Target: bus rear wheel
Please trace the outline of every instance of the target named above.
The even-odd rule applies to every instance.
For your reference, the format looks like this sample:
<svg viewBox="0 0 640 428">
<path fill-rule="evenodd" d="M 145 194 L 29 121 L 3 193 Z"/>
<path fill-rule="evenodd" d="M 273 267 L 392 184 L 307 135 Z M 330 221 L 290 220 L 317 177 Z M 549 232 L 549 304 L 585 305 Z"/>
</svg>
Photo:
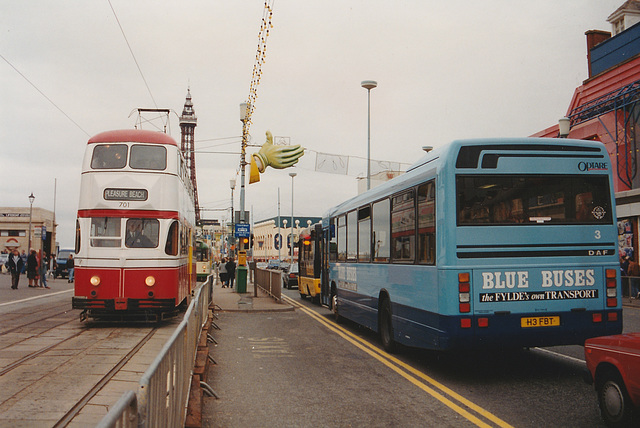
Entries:
<svg viewBox="0 0 640 428">
<path fill-rule="evenodd" d="M 381 342 L 386 352 L 393 353 L 397 347 L 394 337 L 390 299 L 385 298 L 382 303 L 379 309 L 379 330 Z"/>
</svg>

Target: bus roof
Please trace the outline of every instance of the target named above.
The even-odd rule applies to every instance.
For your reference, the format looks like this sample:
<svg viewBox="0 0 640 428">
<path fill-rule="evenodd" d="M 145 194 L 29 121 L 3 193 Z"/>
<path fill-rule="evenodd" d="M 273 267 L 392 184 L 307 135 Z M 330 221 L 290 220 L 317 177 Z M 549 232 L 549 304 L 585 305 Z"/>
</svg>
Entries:
<svg viewBox="0 0 640 428">
<path fill-rule="evenodd" d="M 417 162 L 408 168 L 407 172 L 417 168 L 449 151 L 453 151 L 456 155 L 461 147 L 483 146 L 489 149 L 495 149 L 495 146 L 518 146 L 518 150 L 537 151 L 591 151 L 601 151 L 604 147 L 601 142 L 595 141 L 567 139 L 551 138 L 541 138 L 524 137 L 520 138 L 487 138 L 477 139 L 455 140 L 428 153 Z"/>
<path fill-rule="evenodd" d="M 99 143 L 131 142 L 146 143 L 169 145 L 177 146 L 177 142 L 167 134 L 160 132 L 148 130 L 125 129 L 123 130 L 114 130 L 102 132 L 92 137 L 88 140 L 88 144 Z"/>
<path fill-rule="evenodd" d="M 368 191 L 353 197 L 330 209 L 323 215 L 325 219 L 337 213 L 343 213 L 359 206 L 368 201 L 374 201 L 399 191 L 407 186 L 407 181 L 413 180 L 420 174 L 418 170 L 427 165 L 432 165 L 435 169 L 445 158 L 449 162 L 463 162 L 462 166 L 456 164 L 456 168 L 476 168 L 478 164 L 478 158 L 482 150 L 491 150 L 502 149 L 522 151 L 561 152 L 574 152 L 581 151 L 606 153 L 603 143 L 596 141 L 550 138 L 542 138 L 524 137 L 522 138 L 491 138 L 456 140 L 441 146 L 427 153 L 418 161 L 407 169 L 406 173 L 398 176 Z M 464 146 L 469 148 L 464 155 L 458 156 Z"/>
</svg>

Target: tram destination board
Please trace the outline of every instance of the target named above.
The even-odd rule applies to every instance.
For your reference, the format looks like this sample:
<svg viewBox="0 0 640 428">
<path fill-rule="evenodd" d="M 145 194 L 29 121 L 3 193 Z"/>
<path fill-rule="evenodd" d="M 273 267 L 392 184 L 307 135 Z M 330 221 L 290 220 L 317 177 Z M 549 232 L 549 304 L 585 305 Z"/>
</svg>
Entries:
<svg viewBox="0 0 640 428">
<path fill-rule="evenodd" d="M 146 201 L 148 198 L 148 191 L 145 189 L 138 189 L 116 188 L 108 188 L 104 190 L 103 197 L 106 200 L 129 201 Z"/>
</svg>

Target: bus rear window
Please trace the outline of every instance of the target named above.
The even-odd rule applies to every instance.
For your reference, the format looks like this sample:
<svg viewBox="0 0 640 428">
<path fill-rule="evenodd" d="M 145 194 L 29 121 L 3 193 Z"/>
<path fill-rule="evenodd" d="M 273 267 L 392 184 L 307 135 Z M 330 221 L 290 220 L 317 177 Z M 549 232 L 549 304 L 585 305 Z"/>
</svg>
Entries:
<svg viewBox="0 0 640 428">
<path fill-rule="evenodd" d="M 611 224 L 613 220 L 608 175 L 457 175 L 456 180 L 457 208 L 457 225 L 564 224 Z"/>
</svg>

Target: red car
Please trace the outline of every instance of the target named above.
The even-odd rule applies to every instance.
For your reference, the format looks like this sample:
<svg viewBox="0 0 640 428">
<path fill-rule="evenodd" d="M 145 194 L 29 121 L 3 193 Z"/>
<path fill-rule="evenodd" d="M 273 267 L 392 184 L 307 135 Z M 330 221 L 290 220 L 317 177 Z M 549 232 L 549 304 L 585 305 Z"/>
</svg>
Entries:
<svg viewBox="0 0 640 428">
<path fill-rule="evenodd" d="M 602 417 L 608 426 L 617 427 L 640 426 L 640 332 L 592 338 L 587 340 L 584 348 L 586 361 L 590 379 L 593 383 L 597 392 Z"/>
</svg>

